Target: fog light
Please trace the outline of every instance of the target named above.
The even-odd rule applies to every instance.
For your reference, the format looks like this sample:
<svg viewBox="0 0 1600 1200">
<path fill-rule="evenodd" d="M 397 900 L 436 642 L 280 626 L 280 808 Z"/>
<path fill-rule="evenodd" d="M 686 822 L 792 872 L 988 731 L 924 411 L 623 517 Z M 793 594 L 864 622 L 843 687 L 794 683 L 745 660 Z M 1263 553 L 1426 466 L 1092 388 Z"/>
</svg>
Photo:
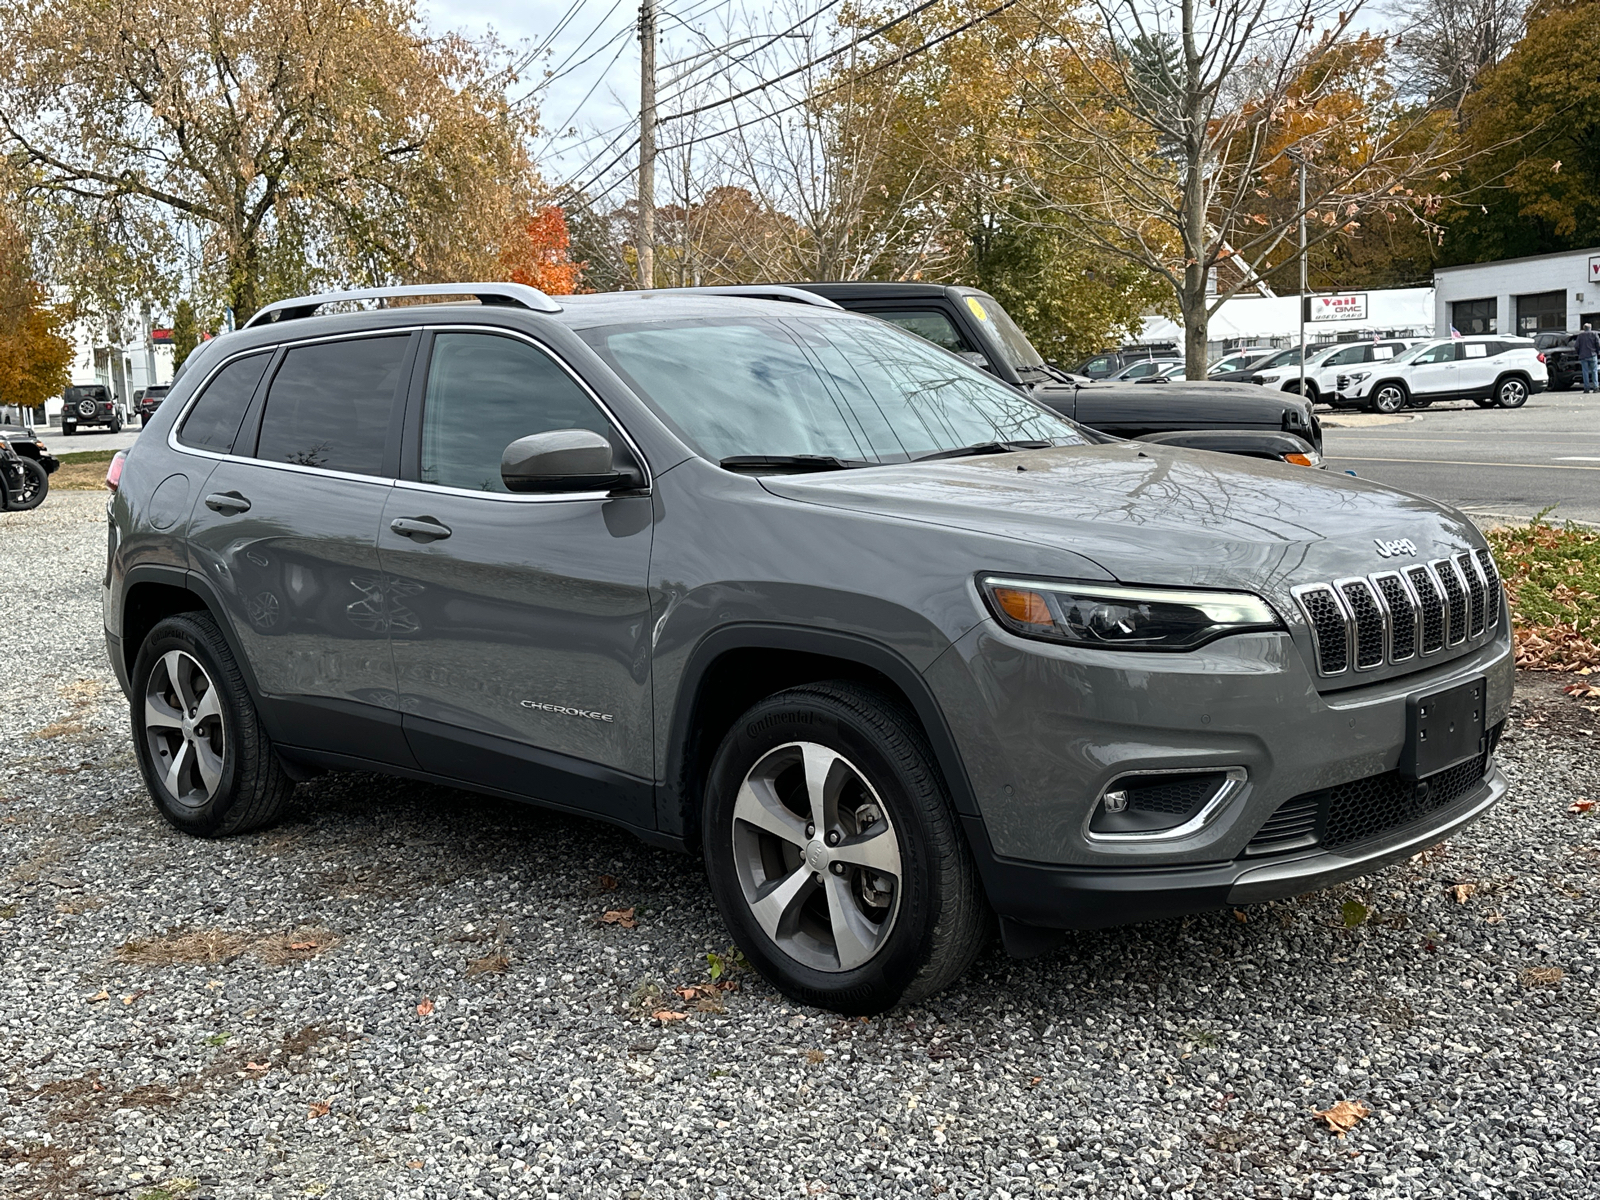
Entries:
<svg viewBox="0 0 1600 1200">
<path fill-rule="evenodd" d="M 1102 799 L 1103 811 L 1107 813 L 1120 813 L 1126 811 L 1128 800 L 1127 792 L 1122 790 L 1106 792 Z"/>
</svg>

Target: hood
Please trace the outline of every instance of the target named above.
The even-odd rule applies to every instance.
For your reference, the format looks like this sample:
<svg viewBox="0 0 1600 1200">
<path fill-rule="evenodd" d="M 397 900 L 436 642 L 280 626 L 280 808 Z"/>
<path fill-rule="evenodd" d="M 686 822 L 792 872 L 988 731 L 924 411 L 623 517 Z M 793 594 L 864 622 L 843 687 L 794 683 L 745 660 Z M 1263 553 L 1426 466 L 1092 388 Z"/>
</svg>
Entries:
<svg viewBox="0 0 1600 1200">
<path fill-rule="evenodd" d="M 1148 443 L 1114 443 L 795 476 L 767 476 L 761 481 L 770 492 L 791 499 L 983 533 L 1082 555 L 1125 583 L 1238 588 L 1260 593 L 1288 611 L 1288 589 L 1296 584 L 1373 573 L 1485 544 L 1468 520 L 1443 505 L 1376 483 L 1318 470 L 1229 455 L 1176 449 Z M 1417 557 L 1384 558 L 1376 542 L 1414 542 Z"/>
</svg>

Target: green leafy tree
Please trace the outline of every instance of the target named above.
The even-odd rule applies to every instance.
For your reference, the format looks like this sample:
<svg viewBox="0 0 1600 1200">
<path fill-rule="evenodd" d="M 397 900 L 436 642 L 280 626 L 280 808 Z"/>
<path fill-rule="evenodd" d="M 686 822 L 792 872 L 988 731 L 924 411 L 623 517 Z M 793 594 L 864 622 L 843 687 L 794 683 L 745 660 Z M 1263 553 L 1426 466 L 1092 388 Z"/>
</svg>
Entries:
<svg viewBox="0 0 1600 1200">
<path fill-rule="evenodd" d="M 187 299 L 182 299 L 175 305 L 172 326 L 173 370 L 177 371 L 200 343 L 200 331 L 192 303 Z"/>
</svg>

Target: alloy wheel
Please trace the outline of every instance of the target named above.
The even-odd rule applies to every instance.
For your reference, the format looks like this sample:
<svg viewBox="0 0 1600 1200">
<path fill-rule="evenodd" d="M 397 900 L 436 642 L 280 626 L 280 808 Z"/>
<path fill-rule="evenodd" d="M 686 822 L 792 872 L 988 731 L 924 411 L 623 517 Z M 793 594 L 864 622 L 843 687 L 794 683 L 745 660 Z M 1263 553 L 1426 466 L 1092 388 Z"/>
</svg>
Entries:
<svg viewBox="0 0 1600 1200">
<path fill-rule="evenodd" d="M 1500 407 L 1509 409 L 1521 407 L 1527 400 L 1527 387 L 1518 379 L 1508 379 L 1503 382 L 1498 390 L 1497 400 Z"/>
<path fill-rule="evenodd" d="M 900 844 L 886 808 L 862 772 L 839 752 L 815 742 L 793 742 L 774 748 L 755 763 L 742 782 L 734 804 L 732 834 L 734 861 L 743 895 L 753 917 L 774 944 L 794 961 L 821 972 L 844 972 L 862 966 L 883 948 L 893 929 L 900 905 L 902 870 Z"/>
<path fill-rule="evenodd" d="M 203 665 L 193 656 L 179 649 L 165 653 L 154 665 L 146 685 L 143 708 L 144 731 L 152 761 L 168 792 L 181 806 L 197 810 L 218 793 L 226 752 L 226 737 L 218 691 Z"/>
<path fill-rule="evenodd" d="M 1373 404 L 1374 408 L 1381 413 L 1391 414 L 1399 411 L 1405 406 L 1406 400 L 1404 391 L 1396 385 L 1391 384 L 1383 387 L 1375 394 Z"/>
</svg>

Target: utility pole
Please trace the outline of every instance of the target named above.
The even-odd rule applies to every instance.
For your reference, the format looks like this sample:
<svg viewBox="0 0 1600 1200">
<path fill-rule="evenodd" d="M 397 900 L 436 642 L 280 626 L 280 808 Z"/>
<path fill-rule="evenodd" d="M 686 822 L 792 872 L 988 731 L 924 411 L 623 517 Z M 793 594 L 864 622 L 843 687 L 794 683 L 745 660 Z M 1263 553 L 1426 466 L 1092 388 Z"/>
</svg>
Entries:
<svg viewBox="0 0 1600 1200">
<path fill-rule="evenodd" d="M 1308 272 L 1307 267 L 1306 174 L 1307 165 L 1303 152 L 1291 149 L 1290 154 L 1299 164 L 1299 265 L 1300 269 L 1299 292 L 1299 395 L 1303 398 L 1306 394 L 1305 372 L 1306 368 L 1306 353 L 1305 332 Z"/>
<path fill-rule="evenodd" d="M 638 212 L 636 242 L 640 287 L 647 289 L 654 287 L 654 252 L 655 233 L 654 182 L 656 115 L 656 51 L 655 0 L 641 0 L 639 32 L 641 50 L 640 69 L 641 74 L 639 156 L 637 195 Z"/>
</svg>

